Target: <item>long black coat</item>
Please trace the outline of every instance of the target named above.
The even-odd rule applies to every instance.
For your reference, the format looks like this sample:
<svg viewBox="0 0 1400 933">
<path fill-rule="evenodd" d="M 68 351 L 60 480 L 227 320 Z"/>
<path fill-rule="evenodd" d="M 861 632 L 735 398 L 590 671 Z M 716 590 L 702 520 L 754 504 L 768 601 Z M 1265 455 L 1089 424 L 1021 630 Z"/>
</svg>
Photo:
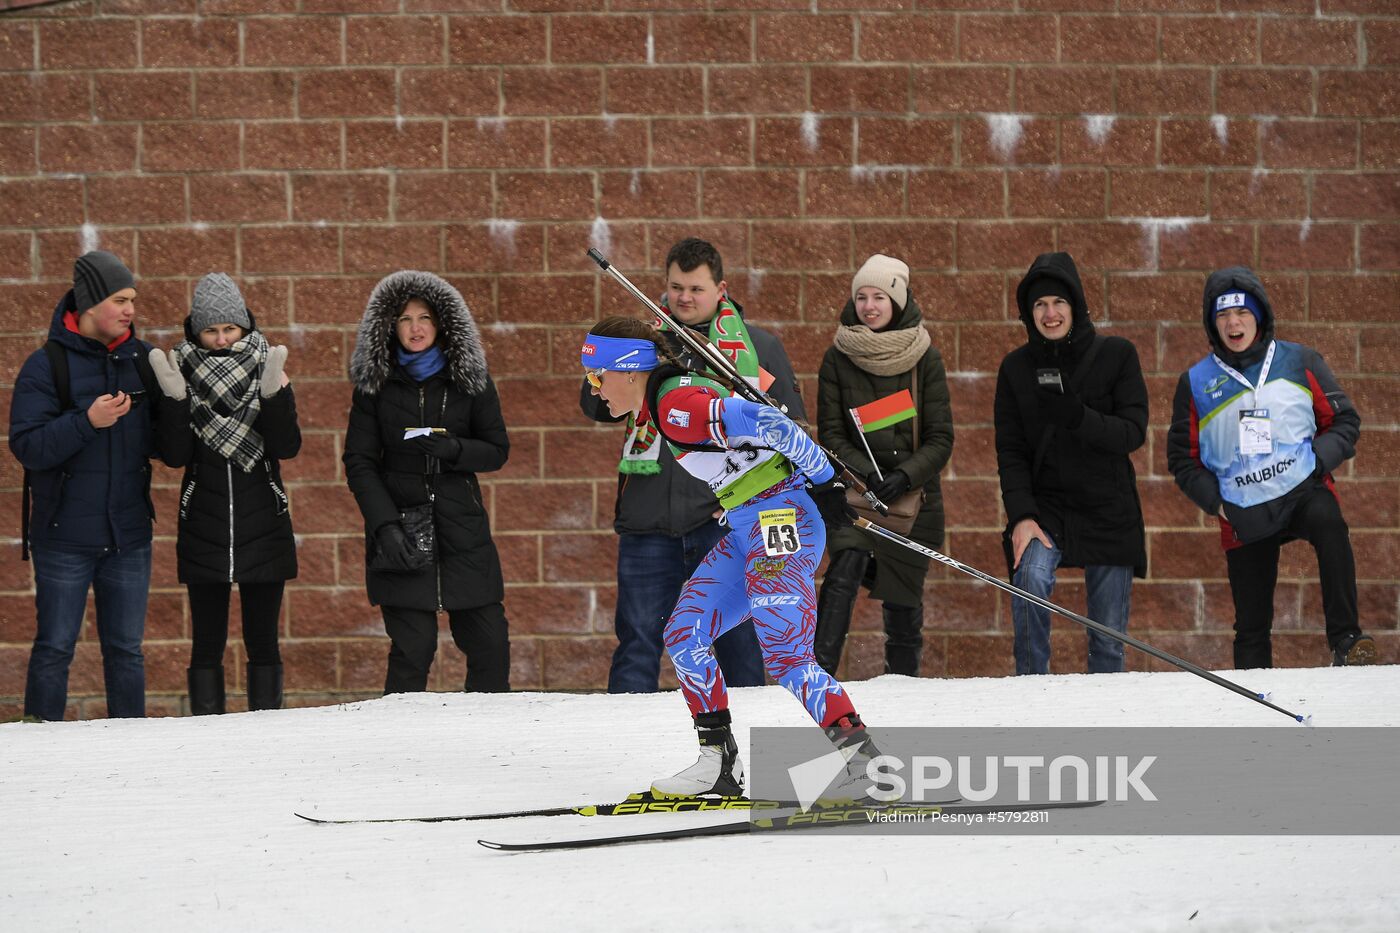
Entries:
<svg viewBox="0 0 1400 933">
<path fill-rule="evenodd" d="M 258 583 L 295 579 L 298 567 L 288 500 L 278 461 L 294 458 L 302 445 L 293 391 L 290 385 L 263 401 L 254 426 L 264 439 L 264 459 L 248 473 L 208 447 L 193 430 L 189 404 L 166 400 L 157 430 L 165 460 L 169 466 L 186 469 L 181 484 L 177 545 L 178 579 L 183 583 L 245 582 Z M 187 318 L 186 337 L 194 340 Z"/>
<path fill-rule="evenodd" d="M 508 458 L 509 442 L 496 389 L 487 372 L 476 326 L 459 294 L 436 276 L 406 271 L 388 277 L 376 289 L 365 312 L 351 364 L 351 377 L 355 385 L 343 458 L 347 479 L 365 521 L 367 555 L 366 584 L 372 604 L 427 610 L 472 608 L 502 601 L 504 593 L 502 573 L 476 474 L 500 469 Z M 382 572 L 368 569 L 375 553 L 375 532 L 388 522 L 399 521 L 399 511 L 432 500 L 438 551 L 437 563 L 417 573 Z M 447 357 L 447 366 L 419 384 L 395 362 L 393 320 L 411 296 L 425 299 L 438 317 L 438 343 Z M 441 463 L 419 452 L 413 442 L 402 440 L 405 427 L 444 427 L 462 443 L 457 461 Z"/>
<path fill-rule="evenodd" d="M 1021 519 L 1034 518 L 1062 551 L 1062 566 L 1132 565 L 1138 577 L 1146 575 L 1144 523 L 1130 454 L 1145 442 L 1148 413 L 1148 394 L 1135 346 L 1123 337 L 1105 337 L 1086 374 L 1074 376 L 1095 335 L 1076 268 L 1067 253 L 1050 253 L 1036 259 L 1017 293 L 1021 316 L 1028 332 L 1028 343 L 1007 354 L 999 368 L 994 405 L 995 437 L 1002 494 L 1008 522 L 1005 534 L 1008 569 L 1011 561 L 1010 532 Z M 1036 330 L 1024 285 L 1042 274 L 1053 276 L 1069 286 L 1074 323 L 1069 336 L 1052 344 Z M 1041 412 L 1035 369 L 1059 367 L 1069 392 L 1071 379 L 1083 379 L 1077 394 L 1086 406 L 1082 423 L 1071 431 L 1047 423 Z M 1038 470 L 1034 458 L 1046 432 L 1053 432 Z"/>
</svg>

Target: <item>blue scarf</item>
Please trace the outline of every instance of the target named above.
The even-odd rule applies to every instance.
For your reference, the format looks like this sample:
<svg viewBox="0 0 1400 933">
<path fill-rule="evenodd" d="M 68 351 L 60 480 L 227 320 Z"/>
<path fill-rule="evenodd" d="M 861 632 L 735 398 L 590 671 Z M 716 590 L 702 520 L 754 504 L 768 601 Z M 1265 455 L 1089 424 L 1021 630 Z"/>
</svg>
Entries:
<svg viewBox="0 0 1400 933">
<path fill-rule="evenodd" d="M 405 350 L 401 345 L 396 348 L 396 357 L 398 362 L 416 382 L 424 382 L 442 369 L 446 363 L 445 358 L 440 348 L 435 344 L 425 350 L 415 353 Z"/>
</svg>

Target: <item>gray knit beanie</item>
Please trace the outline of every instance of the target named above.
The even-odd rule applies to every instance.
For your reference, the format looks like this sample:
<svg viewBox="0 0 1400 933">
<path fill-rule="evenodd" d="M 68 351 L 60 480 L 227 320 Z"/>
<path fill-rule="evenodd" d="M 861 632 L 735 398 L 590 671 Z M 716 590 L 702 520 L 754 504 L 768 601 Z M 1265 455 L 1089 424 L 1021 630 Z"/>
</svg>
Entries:
<svg viewBox="0 0 1400 933">
<path fill-rule="evenodd" d="M 85 253 L 74 262 L 73 285 L 76 312 L 80 315 L 123 289 L 135 287 L 134 276 L 120 259 L 110 252 L 96 250 Z"/>
<path fill-rule="evenodd" d="M 871 286 L 885 292 L 899 309 L 903 310 L 907 304 L 910 272 L 909 267 L 903 261 L 878 253 L 871 256 L 856 273 L 852 280 L 851 295 L 853 300 L 861 287 Z"/>
<path fill-rule="evenodd" d="M 232 323 L 248 331 L 252 329 L 252 322 L 242 296 L 233 280 L 227 274 L 216 272 L 205 275 L 198 283 L 195 289 L 190 312 L 190 329 L 195 334 L 218 324 Z"/>
</svg>

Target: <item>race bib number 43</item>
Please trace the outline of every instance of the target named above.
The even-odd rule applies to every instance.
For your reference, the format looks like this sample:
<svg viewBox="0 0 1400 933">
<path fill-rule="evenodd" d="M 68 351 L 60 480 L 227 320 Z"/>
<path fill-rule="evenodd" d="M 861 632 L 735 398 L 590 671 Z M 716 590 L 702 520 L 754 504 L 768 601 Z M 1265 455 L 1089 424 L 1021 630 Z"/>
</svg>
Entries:
<svg viewBox="0 0 1400 933">
<path fill-rule="evenodd" d="M 791 555 L 797 553 L 801 547 L 796 524 L 796 513 L 794 509 L 760 511 L 758 518 L 766 555 L 771 557 Z"/>
</svg>

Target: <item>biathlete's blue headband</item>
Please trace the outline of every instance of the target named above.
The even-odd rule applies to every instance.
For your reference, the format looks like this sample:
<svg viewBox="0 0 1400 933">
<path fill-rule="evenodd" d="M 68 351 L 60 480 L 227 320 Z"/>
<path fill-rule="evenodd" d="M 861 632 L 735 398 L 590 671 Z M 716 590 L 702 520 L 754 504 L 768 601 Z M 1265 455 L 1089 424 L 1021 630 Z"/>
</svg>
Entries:
<svg viewBox="0 0 1400 933">
<path fill-rule="evenodd" d="M 601 336 L 589 333 L 586 337 L 581 349 L 581 364 L 586 369 L 595 370 L 600 369 L 612 371 L 639 371 L 656 369 L 658 365 L 656 345 L 649 340 Z"/>
</svg>

